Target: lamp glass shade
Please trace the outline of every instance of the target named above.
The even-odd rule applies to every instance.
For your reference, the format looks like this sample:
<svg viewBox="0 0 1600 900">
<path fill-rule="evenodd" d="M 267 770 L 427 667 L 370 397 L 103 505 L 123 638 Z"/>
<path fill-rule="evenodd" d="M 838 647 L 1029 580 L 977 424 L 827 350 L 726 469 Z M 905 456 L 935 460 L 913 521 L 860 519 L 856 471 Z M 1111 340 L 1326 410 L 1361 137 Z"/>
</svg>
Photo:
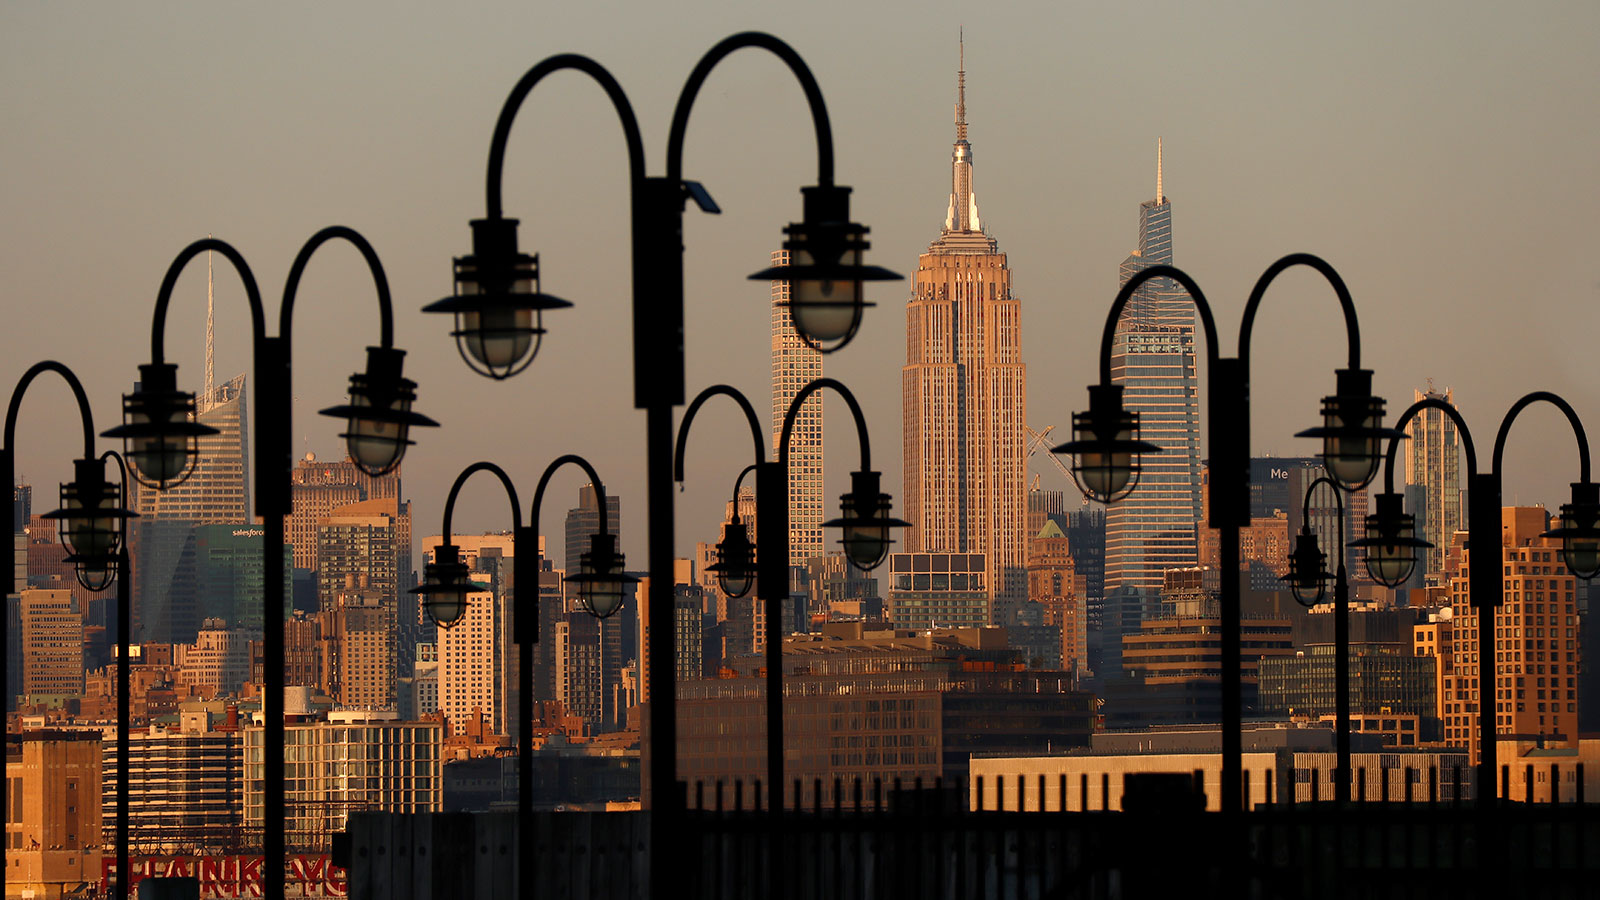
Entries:
<svg viewBox="0 0 1600 900">
<path fill-rule="evenodd" d="M 346 436 L 347 448 L 351 457 L 362 470 L 370 474 L 379 475 L 391 470 L 400 460 L 408 443 L 408 427 L 404 422 L 390 421 L 357 413 L 349 418 L 349 430 Z M 373 409 L 369 397 L 356 389 L 360 376 L 352 376 L 351 407 Z M 410 410 L 411 398 L 397 398 L 392 408 L 406 413 Z"/>
<path fill-rule="evenodd" d="M 625 585 L 638 580 L 623 571 L 624 555 L 616 549 L 616 536 L 608 533 L 590 535 L 590 551 L 580 554 L 580 572 L 575 576 L 569 576 L 567 580 L 577 583 L 577 592 L 580 605 L 593 616 L 600 619 L 608 618 L 619 610 L 624 599 Z"/>
<path fill-rule="evenodd" d="M 1592 540 L 1567 539 L 1563 541 L 1562 557 L 1568 568 L 1576 577 L 1586 580 L 1594 578 L 1600 571 L 1600 541 Z"/>
<path fill-rule="evenodd" d="M 1077 455 L 1073 469 L 1088 494 L 1102 502 L 1110 502 L 1123 496 L 1130 491 L 1136 471 L 1135 456 L 1130 452 L 1112 448 L 1109 453 L 1104 450 L 1087 450 Z M 1075 435 L 1080 441 L 1095 442 L 1093 430 L 1087 427 L 1078 427 Z M 1131 442 L 1135 437 L 1132 429 L 1116 431 L 1115 440 L 1119 443 Z"/>
<path fill-rule="evenodd" d="M 192 473 L 198 454 L 198 440 L 200 436 L 218 433 L 216 428 L 195 421 L 196 399 L 193 394 L 176 390 L 176 365 L 167 363 L 140 364 L 140 379 L 134 392 L 123 397 L 123 424 L 104 432 L 103 436 L 123 440 L 125 459 L 139 483 L 161 490 L 180 484 Z"/>
<path fill-rule="evenodd" d="M 1590 482 L 1573 483 L 1572 502 L 1561 507 L 1557 528 L 1545 533 L 1545 537 L 1559 538 L 1561 542 L 1561 556 L 1569 571 L 1579 579 L 1590 580 L 1600 574 L 1600 500 L 1596 499 L 1597 487 Z"/>
<path fill-rule="evenodd" d="M 1324 414 L 1323 461 L 1328 473 L 1347 490 L 1356 490 L 1368 483 L 1376 473 L 1381 460 L 1381 422 L 1382 406 L 1380 401 L 1374 411 L 1370 402 L 1360 404 L 1367 406 L 1367 416 L 1357 418 L 1357 427 L 1346 425 L 1349 420 L 1340 412 L 1342 407 L 1360 402 L 1344 398 L 1328 398 L 1325 402 Z"/>
<path fill-rule="evenodd" d="M 874 520 L 865 520 L 858 519 L 844 526 L 842 542 L 846 553 L 857 567 L 863 570 L 870 570 L 882 562 L 888 550 L 890 543 L 887 526 L 878 521 Z"/>
<path fill-rule="evenodd" d="M 466 592 L 464 589 L 429 593 L 425 602 L 425 608 L 431 620 L 440 627 L 447 629 L 458 623 L 463 616 L 466 608 Z"/>
<path fill-rule="evenodd" d="M 97 559 L 78 562 L 75 566 L 75 575 L 80 584 L 90 592 L 101 592 L 111 585 L 117 574 L 117 567 L 107 559 Z"/>
<path fill-rule="evenodd" d="M 1367 516 L 1366 564 L 1369 573 L 1376 581 L 1389 587 L 1398 587 L 1409 578 L 1416 565 L 1416 548 L 1414 544 L 1414 517 L 1403 513 L 1386 523 L 1379 515 Z"/>
<path fill-rule="evenodd" d="M 60 516 L 59 535 L 73 556 L 98 559 L 112 557 L 120 544 L 123 518 L 115 486 L 106 484 L 87 486 L 74 482 L 60 486 L 64 515 Z"/>
<path fill-rule="evenodd" d="M 423 583 L 409 592 L 422 596 L 424 607 L 430 619 L 440 628 L 448 629 L 460 621 L 466 610 L 468 593 L 488 589 L 484 586 L 471 582 L 469 570 L 460 560 L 458 547 L 448 542 L 438 546 L 435 551 L 435 560 L 424 567 Z"/>
<path fill-rule="evenodd" d="M 528 355 L 536 336 L 543 331 L 535 323 L 535 311 L 530 309 L 503 307 L 461 312 L 457 318 L 457 334 L 465 353 L 491 371 L 503 371 L 512 369 Z"/>
<path fill-rule="evenodd" d="M 831 279 L 812 275 L 791 282 L 789 306 L 796 330 L 810 343 L 826 345 L 847 340 L 858 329 L 862 315 L 863 288 L 860 280 Z M 808 250 L 793 250 L 793 266 L 816 272 L 824 271 Z M 847 259 L 828 262 L 858 267 L 862 264 L 862 250 L 858 246 L 846 252 Z"/>
</svg>

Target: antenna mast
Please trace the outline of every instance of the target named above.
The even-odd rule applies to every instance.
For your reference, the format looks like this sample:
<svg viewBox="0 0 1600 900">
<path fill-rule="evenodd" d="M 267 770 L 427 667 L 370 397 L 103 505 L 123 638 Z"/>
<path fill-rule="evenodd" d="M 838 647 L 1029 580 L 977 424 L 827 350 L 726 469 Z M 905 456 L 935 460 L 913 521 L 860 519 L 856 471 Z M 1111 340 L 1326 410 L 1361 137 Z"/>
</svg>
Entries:
<svg viewBox="0 0 1600 900">
<path fill-rule="evenodd" d="M 204 391 L 202 404 L 205 409 L 209 409 L 214 403 L 214 294 L 213 267 L 214 251 L 208 251 L 207 315 L 206 322 L 204 371 Z"/>
</svg>

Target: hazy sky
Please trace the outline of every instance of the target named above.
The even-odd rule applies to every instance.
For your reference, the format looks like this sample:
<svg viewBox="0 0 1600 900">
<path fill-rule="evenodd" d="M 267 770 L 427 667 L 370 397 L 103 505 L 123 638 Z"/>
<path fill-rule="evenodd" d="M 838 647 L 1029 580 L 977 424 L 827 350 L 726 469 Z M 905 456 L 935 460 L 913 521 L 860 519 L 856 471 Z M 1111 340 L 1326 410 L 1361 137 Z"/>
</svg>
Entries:
<svg viewBox="0 0 1600 900">
<path fill-rule="evenodd" d="M 478 458 L 500 462 L 518 481 L 525 509 L 545 462 L 566 451 L 587 455 L 623 500 L 624 547 L 634 567 L 644 566 L 643 413 L 632 408 L 625 158 L 616 118 L 599 90 L 576 73 L 546 80 L 524 106 L 508 150 L 505 204 L 528 250 L 542 253 L 545 288 L 579 305 L 548 317 L 546 344 L 530 370 L 505 383 L 477 377 L 458 359 L 447 319 L 417 311 L 450 290 L 450 258 L 470 250 L 467 220 L 483 215 L 484 162 L 497 111 L 517 77 L 547 54 L 590 54 L 619 78 L 641 120 L 651 175 L 663 174 L 666 132 L 678 91 L 700 54 L 730 32 L 759 28 L 789 40 L 813 67 L 832 113 L 840 182 L 854 186 L 854 217 L 872 228 L 871 261 L 909 275 L 941 224 L 947 199 L 958 27 L 965 26 L 969 117 L 980 211 L 1009 258 L 1024 313 L 1030 425 L 1062 433 L 1095 377 L 1099 338 L 1142 201 L 1153 196 L 1155 141 L 1164 137 L 1176 256 L 1216 304 L 1224 354 L 1235 354 L 1241 305 L 1259 272 L 1286 252 L 1324 255 L 1349 281 L 1363 325 L 1363 359 L 1394 416 L 1427 381 L 1454 390 L 1487 464 L 1500 418 L 1516 397 L 1535 388 L 1560 392 L 1600 431 L 1594 347 L 1599 315 L 1600 5 L 1593 3 L 1003 3 L 500 3 L 61 4 L 12 0 L 0 8 L 0 229 L 0 278 L 6 295 L 0 382 L 10 386 L 34 360 L 54 357 L 77 369 L 93 399 L 97 431 L 111 426 L 148 346 L 153 299 L 170 259 L 208 232 L 239 247 L 262 285 L 273 330 L 287 266 L 313 231 L 336 222 L 361 230 L 383 256 L 397 304 L 396 332 L 425 411 L 445 426 L 419 436 L 403 470 L 419 536 L 433 534 L 453 475 Z M 747 281 L 800 213 L 799 187 L 815 182 L 815 150 L 801 92 L 776 58 L 746 49 L 712 73 L 690 123 L 684 175 L 704 182 L 726 213 L 686 218 L 688 391 L 727 381 L 769 407 L 768 286 Z M 1311 424 L 1347 353 L 1334 295 L 1309 273 L 1282 278 L 1263 306 L 1254 343 L 1253 452 L 1299 456 L 1317 448 L 1291 434 Z M 371 283 L 354 251 L 332 244 L 310 266 L 296 305 L 294 447 L 338 456 L 340 424 L 313 413 L 337 402 L 378 332 Z M 862 398 L 886 487 L 898 501 L 905 285 L 877 286 L 861 335 L 825 365 Z M 722 506 L 750 446 L 731 405 L 716 404 L 697 424 L 677 523 L 680 554 L 715 536 Z M 1541 407 L 1525 415 L 1507 447 L 1506 502 L 1559 504 L 1577 474 L 1573 441 L 1557 412 Z M 67 391 L 39 381 L 19 419 L 18 467 L 48 509 L 80 448 Z M 204 259 L 188 267 L 175 296 L 166 345 L 186 389 L 203 381 Z M 217 379 L 250 369 L 247 318 L 238 280 L 218 266 Z M 842 404 L 829 400 L 828 506 L 844 488 L 857 453 Z M 487 478 L 464 493 L 455 521 L 460 531 L 507 528 L 505 504 Z M 577 494 L 575 473 L 555 483 L 542 524 L 552 534 Z M 1030 464 L 1048 488 L 1065 482 L 1042 456 Z"/>
</svg>

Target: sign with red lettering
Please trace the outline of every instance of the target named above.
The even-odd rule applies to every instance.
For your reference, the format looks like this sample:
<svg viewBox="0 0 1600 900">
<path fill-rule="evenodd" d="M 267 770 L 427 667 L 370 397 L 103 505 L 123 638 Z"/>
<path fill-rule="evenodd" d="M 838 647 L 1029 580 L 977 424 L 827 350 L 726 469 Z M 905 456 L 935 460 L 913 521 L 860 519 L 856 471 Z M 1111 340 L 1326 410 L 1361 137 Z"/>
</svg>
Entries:
<svg viewBox="0 0 1600 900">
<path fill-rule="evenodd" d="M 258 856 L 201 856 L 179 855 L 175 856 L 135 857 L 130 859 L 131 885 L 149 877 L 194 877 L 200 881 L 200 898 L 262 898 L 261 874 L 262 858 Z M 292 854 L 285 861 L 285 884 L 288 897 L 347 897 L 346 871 L 332 865 L 328 854 Z M 109 893 L 115 884 L 116 856 L 102 858 L 101 893 Z"/>
</svg>

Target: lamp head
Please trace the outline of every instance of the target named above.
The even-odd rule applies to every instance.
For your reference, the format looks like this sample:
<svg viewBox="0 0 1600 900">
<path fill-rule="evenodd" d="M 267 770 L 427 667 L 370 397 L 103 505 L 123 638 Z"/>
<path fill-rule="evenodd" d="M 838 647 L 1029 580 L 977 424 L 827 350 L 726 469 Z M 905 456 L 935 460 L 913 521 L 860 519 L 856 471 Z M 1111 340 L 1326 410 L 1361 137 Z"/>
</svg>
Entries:
<svg viewBox="0 0 1600 900">
<path fill-rule="evenodd" d="M 195 421 L 196 401 L 194 394 L 176 390 L 176 364 L 153 363 L 140 365 L 140 379 L 133 392 L 123 397 L 123 424 L 106 431 L 102 436 L 124 440 L 124 456 L 137 480 L 148 487 L 164 490 L 182 483 L 192 472 L 198 458 L 198 437 L 219 433 L 217 429 Z"/>
<path fill-rule="evenodd" d="M 1544 533 L 1544 537 L 1560 538 L 1562 545 L 1561 555 L 1570 572 L 1580 579 L 1589 580 L 1600 574 L 1600 486 L 1587 481 L 1571 484 L 1571 502 L 1561 507 L 1559 527 Z"/>
<path fill-rule="evenodd" d="M 373 476 L 385 474 L 398 465 L 410 443 L 409 430 L 413 427 L 436 427 L 438 422 L 411 410 L 416 394 L 416 383 L 401 376 L 405 351 L 387 347 L 368 347 L 367 372 L 353 374 L 350 379 L 349 403 L 319 411 L 321 415 L 346 419 L 348 430 L 343 434 L 351 457 L 362 471 Z"/>
<path fill-rule="evenodd" d="M 754 548 L 749 538 L 747 528 L 736 513 L 731 521 L 723 524 L 721 541 L 717 545 L 717 562 L 706 567 L 706 571 L 716 573 L 721 591 L 729 598 L 739 598 L 749 592 L 756 575 L 756 566 Z"/>
<path fill-rule="evenodd" d="M 639 582 L 637 578 L 623 571 L 624 555 L 616 548 L 616 534 L 598 533 L 590 536 L 590 550 L 580 554 L 580 570 L 578 574 L 566 577 L 566 581 L 577 584 L 579 605 L 597 619 L 604 619 L 616 613 L 622 604 L 626 585 Z"/>
<path fill-rule="evenodd" d="M 436 549 L 434 562 L 425 565 L 423 583 L 409 592 L 423 597 L 426 611 L 432 621 L 440 628 L 448 629 L 458 622 L 465 614 L 468 592 L 489 590 L 487 586 L 470 582 L 468 567 L 461 561 L 458 547 L 445 542 Z"/>
<path fill-rule="evenodd" d="M 804 203 L 804 222 L 787 225 L 783 247 L 789 254 L 788 264 L 762 270 L 749 276 L 751 280 L 789 282 L 789 299 L 785 302 L 797 333 L 809 347 L 828 354 L 847 345 L 859 329 L 864 307 L 872 305 L 864 300 L 863 282 L 901 280 L 903 276 L 883 268 L 864 264 L 864 253 L 870 246 L 864 237 L 870 229 L 849 221 L 849 187 L 828 185 L 802 188 Z"/>
<path fill-rule="evenodd" d="M 1139 481 L 1139 454 L 1163 452 L 1157 445 L 1138 439 L 1138 414 L 1125 409 L 1122 403 L 1122 385 L 1090 385 L 1089 412 L 1073 414 L 1074 440 L 1052 448 L 1052 453 L 1071 455 L 1073 459 L 1071 470 L 1077 486 L 1084 495 L 1103 503 L 1113 503 L 1131 493 Z"/>
<path fill-rule="evenodd" d="M 107 482 L 104 477 L 104 459 L 87 458 L 74 461 L 75 480 L 60 487 L 61 508 L 45 514 L 45 518 L 57 520 L 62 541 L 70 552 L 67 561 L 74 563 L 78 580 L 89 591 L 98 591 L 105 589 L 116 576 L 118 555 L 128 519 L 137 516 L 123 507 L 121 486 Z"/>
<path fill-rule="evenodd" d="M 1383 399 L 1371 395 L 1372 371 L 1363 369 L 1342 369 L 1336 371 L 1336 394 L 1323 398 L 1323 425 L 1300 432 L 1296 437 L 1323 438 L 1322 458 L 1327 472 L 1349 493 L 1367 486 L 1376 474 L 1383 457 L 1383 441 L 1406 436 L 1404 432 L 1382 427 L 1381 422 L 1385 407 Z"/>
<path fill-rule="evenodd" d="M 1321 601 L 1324 594 L 1324 582 L 1331 577 L 1326 570 L 1326 554 L 1320 550 L 1316 534 L 1306 525 L 1296 539 L 1296 546 L 1289 559 L 1289 573 L 1280 580 L 1288 582 L 1295 598 L 1301 605 L 1310 607 Z"/>
<path fill-rule="evenodd" d="M 891 528 L 910 527 L 911 523 L 891 516 L 891 496 L 880 490 L 881 474 L 875 471 L 863 470 L 851 473 L 852 491 L 841 496 L 841 517 L 822 523 L 824 527 L 837 527 L 842 529 L 842 542 L 847 556 L 858 569 L 869 572 L 883 561 L 892 542 Z"/>
<path fill-rule="evenodd" d="M 1404 512 L 1402 495 L 1385 491 L 1373 497 L 1374 513 L 1365 517 L 1365 538 L 1351 542 L 1350 546 L 1365 548 L 1367 570 L 1375 581 L 1392 588 L 1398 587 L 1410 577 L 1415 568 L 1418 551 L 1434 546 L 1431 542 L 1415 537 L 1415 517 Z"/>
<path fill-rule="evenodd" d="M 472 220 L 473 254 L 454 259 L 454 294 L 424 307 L 422 311 L 455 315 L 454 335 L 461 356 L 474 371 L 497 380 L 507 378 L 527 368 L 536 354 L 543 336 L 542 315 L 545 310 L 570 307 L 571 302 L 539 292 L 538 258 L 517 250 L 517 219 L 496 218 Z"/>
</svg>

